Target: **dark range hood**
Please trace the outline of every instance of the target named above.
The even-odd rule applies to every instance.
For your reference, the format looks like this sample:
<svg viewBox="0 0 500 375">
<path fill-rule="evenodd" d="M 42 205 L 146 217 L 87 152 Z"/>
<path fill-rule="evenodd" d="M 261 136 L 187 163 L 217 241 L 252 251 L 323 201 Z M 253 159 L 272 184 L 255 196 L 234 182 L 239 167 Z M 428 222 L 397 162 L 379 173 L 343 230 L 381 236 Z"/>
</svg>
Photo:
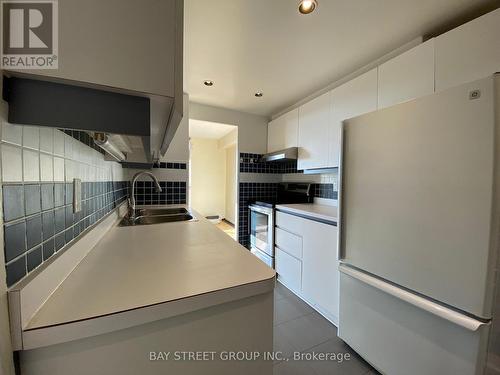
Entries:
<svg viewBox="0 0 500 375">
<path fill-rule="evenodd" d="M 144 155 L 141 161 L 151 163 L 165 153 L 182 118 L 182 103 L 175 105 L 173 98 L 160 96 L 65 80 L 48 81 L 45 77 L 19 75 L 15 73 L 3 77 L 3 98 L 8 104 L 8 121 L 15 124 L 41 126 L 88 131 L 92 131 L 140 137 L 142 141 Z"/>
</svg>

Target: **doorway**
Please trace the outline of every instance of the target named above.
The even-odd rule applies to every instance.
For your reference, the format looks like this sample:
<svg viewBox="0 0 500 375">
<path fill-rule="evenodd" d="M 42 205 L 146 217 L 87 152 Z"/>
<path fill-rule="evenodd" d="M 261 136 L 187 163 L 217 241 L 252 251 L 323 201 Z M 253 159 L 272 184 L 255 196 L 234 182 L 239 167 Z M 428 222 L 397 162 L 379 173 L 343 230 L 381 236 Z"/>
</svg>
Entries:
<svg viewBox="0 0 500 375">
<path fill-rule="evenodd" d="M 190 159 L 189 200 L 192 208 L 198 212 L 236 241 L 237 213 L 237 195 L 238 157 L 238 139 L 237 126 L 212 122 L 190 119 L 189 124 L 190 152 Z"/>
</svg>

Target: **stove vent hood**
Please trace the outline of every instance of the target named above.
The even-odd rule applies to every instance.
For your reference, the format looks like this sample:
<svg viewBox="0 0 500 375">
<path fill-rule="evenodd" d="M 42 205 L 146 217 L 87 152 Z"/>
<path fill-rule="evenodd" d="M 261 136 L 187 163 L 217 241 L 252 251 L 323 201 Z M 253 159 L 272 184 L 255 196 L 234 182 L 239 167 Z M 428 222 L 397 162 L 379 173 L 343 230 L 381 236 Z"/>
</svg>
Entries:
<svg viewBox="0 0 500 375">
<path fill-rule="evenodd" d="M 182 94 L 179 101 L 175 98 L 79 82 L 28 75 L 18 73 L 4 72 L 2 97 L 8 104 L 8 122 L 23 125 L 43 126 L 92 132 L 123 135 L 135 139 L 135 143 L 139 145 L 139 156 L 134 161 L 152 163 L 165 154 L 183 116 Z"/>
<path fill-rule="evenodd" d="M 271 162 L 285 162 L 290 161 L 297 160 L 298 156 L 298 147 L 292 147 L 266 154 L 265 153 L 262 157 L 262 161 Z"/>
</svg>

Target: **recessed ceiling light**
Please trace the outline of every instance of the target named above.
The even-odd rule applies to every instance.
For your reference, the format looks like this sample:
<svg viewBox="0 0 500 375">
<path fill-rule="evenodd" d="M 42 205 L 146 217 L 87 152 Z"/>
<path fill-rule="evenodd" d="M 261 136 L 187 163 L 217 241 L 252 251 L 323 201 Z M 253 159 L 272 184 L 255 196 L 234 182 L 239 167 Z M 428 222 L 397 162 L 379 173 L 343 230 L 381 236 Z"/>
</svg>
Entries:
<svg viewBox="0 0 500 375">
<path fill-rule="evenodd" d="M 214 85 L 214 82 L 211 80 L 206 80 L 202 83 L 204 83 L 204 85 L 209 86 L 209 87 Z"/>
<path fill-rule="evenodd" d="M 257 92 L 253 95 L 255 95 L 255 97 L 262 97 L 263 95 L 263 93 L 261 92 Z"/>
<path fill-rule="evenodd" d="M 318 4 L 317 0 L 302 0 L 299 2 L 299 6 L 298 8 L 300 13 L 303 14 L 309 14 L 313 12 L 316 8 Z"/>
</svg>

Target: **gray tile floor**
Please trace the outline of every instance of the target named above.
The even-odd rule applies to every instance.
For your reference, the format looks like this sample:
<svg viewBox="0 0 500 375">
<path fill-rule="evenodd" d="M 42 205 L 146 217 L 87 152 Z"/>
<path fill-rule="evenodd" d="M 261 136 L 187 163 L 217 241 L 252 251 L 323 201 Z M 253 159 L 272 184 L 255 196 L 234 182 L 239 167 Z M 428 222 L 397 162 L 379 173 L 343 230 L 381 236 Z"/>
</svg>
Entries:
<svg viewBox="0 0 500 375">
<path fill-rule="evenodd" d="M 378 373 L 341 340 L 337 336 L 337 331 L 336 327 L 278 282 L 275 291 L 274 340 L 274 352 L 281 351 L 285 360 L 276 361 L 274 365 L 274 375 L 374 375 Z M 341 362 L 337 361 L 314 360 L 305 356 L 314 353 L 350 353 L 350 359 Z M 300 353 L 304 357 L 294 360 L 294 353 Z"/>
</svg>

